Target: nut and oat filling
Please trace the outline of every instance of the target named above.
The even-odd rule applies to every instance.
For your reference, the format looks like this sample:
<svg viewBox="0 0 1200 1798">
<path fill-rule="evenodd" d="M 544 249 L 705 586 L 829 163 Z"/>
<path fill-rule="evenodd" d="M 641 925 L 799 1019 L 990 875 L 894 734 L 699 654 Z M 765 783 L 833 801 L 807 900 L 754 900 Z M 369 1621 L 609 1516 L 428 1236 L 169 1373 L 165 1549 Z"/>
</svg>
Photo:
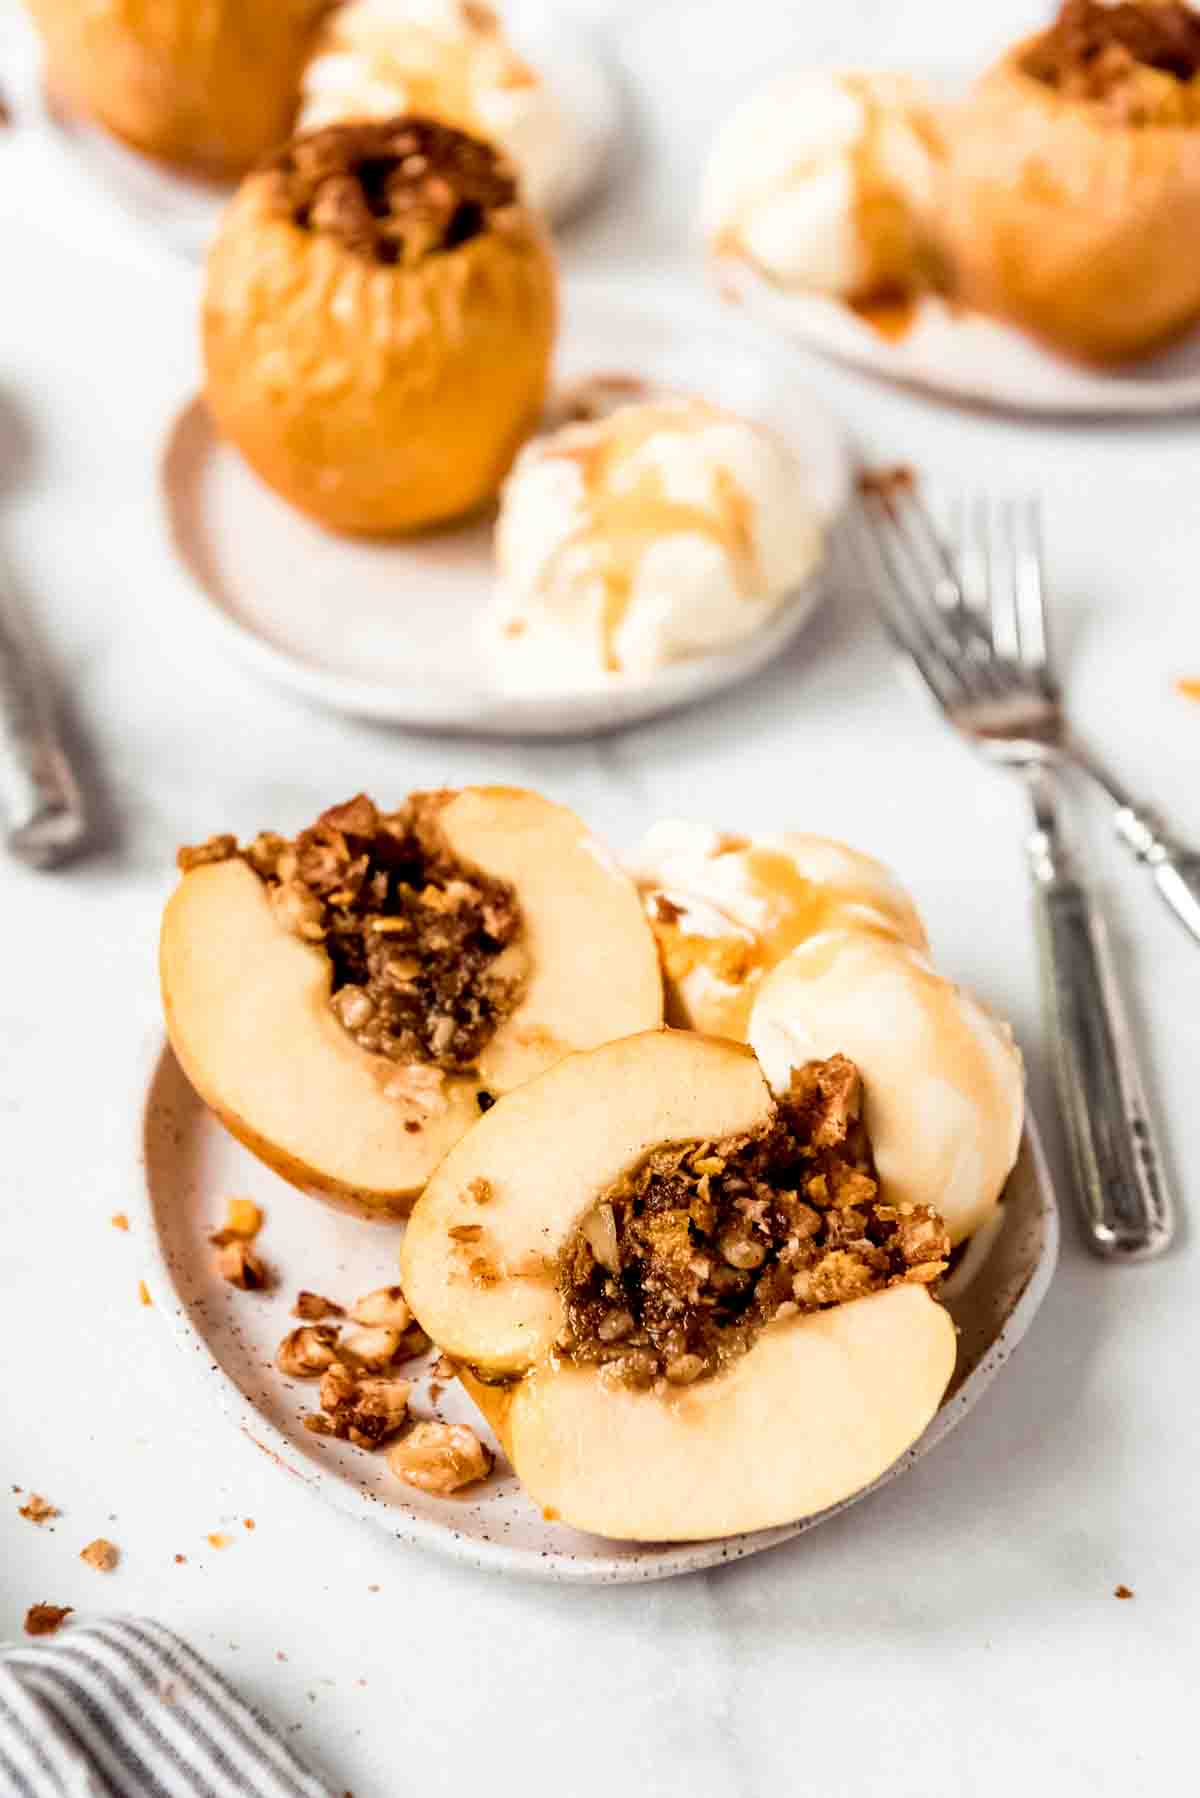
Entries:
<svg viewBox="0 0 1200 1798">
<path fill-rule="evenodd" d="M 274 178 L 276 208 L 302 228 L 334 239 L 350 252 L 381 264 L 413 267 L 429 256 L 454 249 L 491 229 L 499 216 L 517 204 L 517 181 L 511 167 L 491 145 L 453 128 L 418 116 L 388 121 L 336 124 L 294 138 L 261 167 Z"/>
<path fill-rule="evenodd" d="M 331 1008 L 346 1031 L 363 1049 L 400 1063 L 425 1063 L 445 1073 L 467 1073 L 522 996 L 527 965 L 520 905 L 514 887 L 460 862 L 449 846 L 438 820 L 452 792 L 414 794 L 400 810 L 385 814 L 363 793 L 327 811 L 293 840 L 265 831 L 242 849 L 230 835 L 178 852 L 180 870 L 235 858 L 243 859 L 267 886 L 277 919 L 292 933 L 323 948 L 332 963 Z"/>
<path fill-rule="evenodd" d="M 1133 110 L 1128 122 L 1137 122 L 1136 105 L 1139 92 L 1138 70 L 1152 70 L 1184 84 L 1200 73 L 1200 13 L 1178 0 L 1121 0 L 1116 4 L 1105 4 L 1100 0 L 1066 0 L 1053 26 L 1036 40 L 1023 59 L 1024 72 L 1073 99 L 1128 103 Z"/>
<path fill-rule="evenodd" d="M 693 1141 L 662 1146 L 590 1211 L 560 1257 L 559 1280 L 567 1317 L 558 1352 L 577 1363 L 599 1364 L 606 1377 L 630 1386 L 687 1385 L 715 1374 L 745 1352 L 770 1322 L 866 1296 L 899 1282 L 932 1283 L 944 1272 L 951 1249 L 944 1223 L 932 1207 L 883 1203 L 861 1107 L 861 1081 L 856 1065 L 841 1055 L 801 1067 L 768 1126 L 757 1133 L 721 1142 Z"/>
</svg>

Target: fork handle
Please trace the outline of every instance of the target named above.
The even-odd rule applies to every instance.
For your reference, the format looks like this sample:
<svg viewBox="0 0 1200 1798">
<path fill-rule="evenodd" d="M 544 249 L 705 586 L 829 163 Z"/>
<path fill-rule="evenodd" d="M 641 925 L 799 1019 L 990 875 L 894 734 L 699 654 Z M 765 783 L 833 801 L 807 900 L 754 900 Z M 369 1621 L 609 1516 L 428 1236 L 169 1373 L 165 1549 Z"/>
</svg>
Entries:
<svg viewBox="0 0 1200 1798">
<path fill-rule="evenodd" d="M 1088 1245 L 1099 1255 L 1116 1260 L 1146 1260 L 1165 1251 L 1174 1234 L 1174 1209 L 1105 923 L 1090 893 L 1075 874 L 1056 830 L 1051 794 L 1038 805 L 1038 825 L 1028 842 L 1034 880 L 1045 1012 L 1053 1048 L 1056 1078 Z"/>
<path fill-rule="evenodd" d="M 1154 816 L 1127 802 L 1118 806 L 1114 818 L 1115 829 L 1119 839 L 1149 871 L 1163 900 L 1194 938 L 1200 942 L 1200 855 L 1184 848 L 1162 832 Z"/>
</svg>

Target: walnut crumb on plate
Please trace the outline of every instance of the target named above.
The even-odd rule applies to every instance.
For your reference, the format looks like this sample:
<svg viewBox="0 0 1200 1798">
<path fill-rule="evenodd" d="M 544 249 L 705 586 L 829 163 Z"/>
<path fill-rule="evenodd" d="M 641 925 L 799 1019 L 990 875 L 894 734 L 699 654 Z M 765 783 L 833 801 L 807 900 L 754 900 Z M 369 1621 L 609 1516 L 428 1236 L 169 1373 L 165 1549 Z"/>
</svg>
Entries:
<svg viewBox="0 0 1200 1798">
<path fill-rule="evenodd" d="M 27 1611 L 24 1620 L 24 1629 L 26 1634 L 33 1637 L 49 1636 L 55 1634 L 75 1608 L 70 1606 L 59 1606 L 43 1602 L 31 1605 Z"/>
<path fill-rule="evenodd" d="M 267 1270 L 263 1262 L 247 1245 L 244 1239 L 237 1238 L 219 1247 L 214 1260 L 215 1271 L 225 1280 L 239 1289 L 251 1291 L 264 1290 L 270 1283 Z"/>
<path fill-rule="evenodd" d="M 108 1573 L 115 1569 L 120 1559 L 119 1549 L 110 1541 L 101 1537 L 93 1540 L 80 1551 L 79 1558 L 97 1571 Z"/>
<path fill-rule="evenodd" d="M 27 1502 L 19 1508 L 19 1515 L 37 1525 L 61 1514 L 59 1509 L 38 1493 L 31 1493 Z"/>
</svg>

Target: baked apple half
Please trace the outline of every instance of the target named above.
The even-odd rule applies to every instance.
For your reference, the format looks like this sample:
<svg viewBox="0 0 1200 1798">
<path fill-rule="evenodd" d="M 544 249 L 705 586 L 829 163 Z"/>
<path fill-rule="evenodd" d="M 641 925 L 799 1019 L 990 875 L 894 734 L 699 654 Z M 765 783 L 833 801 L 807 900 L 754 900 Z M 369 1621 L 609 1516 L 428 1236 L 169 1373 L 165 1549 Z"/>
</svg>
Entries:
<svg viewBox="0 0 1200 1798">
<path fill-rule="evenodd" d="M 160 952 L 163 999 L 172 1047 L 194 1087 L 237 1138 L 291 1182 L 373 1214 L 403 1213 L 447 1151 L 496 1099 L 572 1052 L 661 1024 L 661 984 L 654 944 L 632 884 L 573 813 L 530 792 L 496 787 L 416 794 L 396 812 L 383 812 L 364 794 L 327 812 L 294 840 L 267 831 L 242 848 L 231 835 L 180 852 L 181 881 L 165 909 Z"/>
<path fill-rule="evenodd" d="M 862 1115 L 859 1073 L 840 1055 L 799 1069 L 786 1094 L 774 1098 L 750 1050 L 729 1041 L 670 1030 L 631 1037 L 570 1058 L 500 1102 L 448 1156 L 413 1211 L 401 1256 L 405 1295 L 425 1330 L 461 1364 L 464 1382 L 503 1442 L 519 1478 L 547 1514 L 607 1537 L 644 1540 L 705 1539 L 785 1523 L 822 1510 L 869 1484 L 911 1446 L 934 1414 L 952 1374 L 956 1353 L 954 1325 L 931 1291 L 950 1254 L 945 1224 L 930 1207 L 882 1202 Z"/>
</svg>

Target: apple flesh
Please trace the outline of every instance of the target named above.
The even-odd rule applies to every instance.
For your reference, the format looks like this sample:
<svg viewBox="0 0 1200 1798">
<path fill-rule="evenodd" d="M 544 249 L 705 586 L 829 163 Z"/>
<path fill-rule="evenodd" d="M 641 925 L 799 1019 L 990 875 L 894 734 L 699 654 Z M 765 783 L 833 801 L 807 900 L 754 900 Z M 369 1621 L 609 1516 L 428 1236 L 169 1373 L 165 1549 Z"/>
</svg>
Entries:
<svg viewBox="0 0 1200 1798">
<path fill-rule="evenodd" d="M 331 963 L 322 948 L 295 937 L 277 920 L 264 882 L 240 859 L 198 867 L 183 876 L 165 911 L 160 947 L 162 993 L 171 1045 L 194 1088 L 237 1138 L 290 1182 L 372 1216 L 403 1214 L 452 1146 L 481 1115 L 480 1095 L 502 1095 L 574 1051 L 660 1025 L 662 996 L 655 946 L 632 885 L 572 813 L 527 791 L 480 787 L 459 792 L 439 812 L 439 823 L 457 860 L 516 887 L 529 970 L 521 1001 L 498 1028 L 471 1074 L 448 1074 L 435 1093 L 405 1092 L 397 1063 L 362 1049 L 345 1031 L 330 1009 Z"/>
<path fill-rule="evenodd" d="M 768 1326 L 750 1349 L 721 1376 L 664 1394 L 607 1386 L 589 1369 L 548 1360 L 510 1391 L 470 1386 L 534 1502 L 581 1530 L 628 1540 L 702 1540 L 775 1526 L 816 1514 L 871 1484 L 913 1444 L 935 1414 L 954 1369 L 957 1342 L 950 1316 L 921 1286 L 897 1286 L 858 1300 Z"/>
</svg>

